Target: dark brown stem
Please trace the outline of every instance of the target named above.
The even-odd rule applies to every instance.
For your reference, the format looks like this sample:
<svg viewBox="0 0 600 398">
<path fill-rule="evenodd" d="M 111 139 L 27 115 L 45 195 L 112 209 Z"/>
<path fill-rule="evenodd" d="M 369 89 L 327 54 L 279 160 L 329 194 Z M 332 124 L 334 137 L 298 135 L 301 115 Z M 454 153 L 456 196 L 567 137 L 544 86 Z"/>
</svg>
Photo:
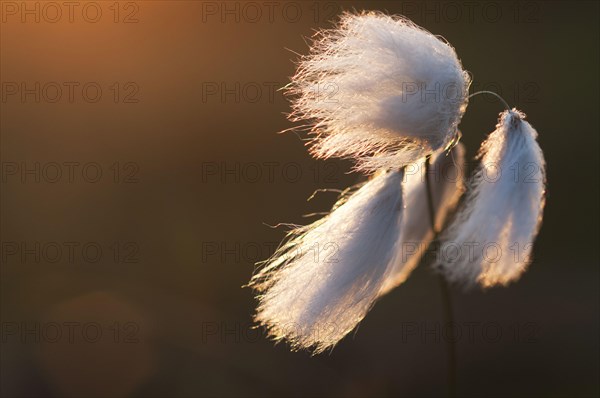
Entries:
<svg viewBox="0 0 600 398">
<path fill-rule="evenodd" d="M 447 371 L 448 397 L 456 397 L 456 349 L 454 336 L 446 337 L 447 363 Z M 444 326 L 452 327 L 453 322 L 453 313 L 451 293 L 448 284 L 443 276 L 439 275 L 440 288 L 443 307 Z M 430 169 L 430 156 L 425 161 L 425 174 L 427 198 L 431 225 L 434 235 L 433 242 L 439 233 L 436 227 L 436 218 L 430 179 L 429 173 Z"/>
</svg>

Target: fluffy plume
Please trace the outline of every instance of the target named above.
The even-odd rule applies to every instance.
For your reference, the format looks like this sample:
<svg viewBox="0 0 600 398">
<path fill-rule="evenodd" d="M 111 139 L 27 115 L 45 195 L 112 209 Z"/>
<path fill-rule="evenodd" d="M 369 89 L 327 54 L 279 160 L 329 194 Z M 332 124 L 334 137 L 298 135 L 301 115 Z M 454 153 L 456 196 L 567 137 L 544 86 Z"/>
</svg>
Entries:
<svg viewBox="0 0 600 398">
<path fill-rule="evenodd" d="M 498 125 L 482 145 L 478 156 L 482 162 L 474 176 L 462 209 L 444 234 L 437 265 L 449 280 L 466 285 L 480 284 L 485 287 L 500 284 L 504 285 L 519 278 L 530 261 L 531 247 L 540 226 L 545 200 L 545 163 L 542 152 L 536 140 L 537 133 L 529 123 L 524 120 L 524 114 L 515 109 L 501 113 Z"/>
<path fill-rule="evenodd" d="M 358 170 L 369 172 L 382 168 L 398 169 L 446 146 L 455 136 L 457 126 L 466 108 L 470 76 L 462 68 L 454 50 L 450 45 L 403 17 L 391 16 L 376 12 L 358 14 L 343 14 L 337 28 L 320 31 L 313 42 L 310 54 L 301 58 L 298 70 L 287 88 L 293 98 L 293 111 L 289 118 L 294 121 L 306 121 L 314 137 L 311 141 L 311 152 L 316 158 L 345 157 L 354 159 Z"/>
<path fill-rule="evenodd" d="M 381 171 L 349 197 L 340 199 L 330 214 L 315 223 L 292 231 L 290 239 L 252 280 L 251 285 L 261 292 L 256 320 L 266 326 L 273 338 L 288 340 L 294 348 L 312 348 L 317 353 L 334 345 L 354 328 L 364 317 L 375 301 L 392 267 L 403 213 L 402 187 L 403 171 L 385 172 Z"/>
<path fill-rule="evenodd" d="M 459 143 L 449 152 L 441 150 L 432 156 L 429 171 L 426 175 L 425 158 L 405 169 L 405 180 L 403 187 L 405 206 L 399 244 L 396 251 L 393 267 L 380 292 L 380 297 L 405 281 L 416 266 L 429 246 L 435 234 L 431 226 L 431 219 L 428 203 L 426 177 L 430 182 L 433 208 L 435 213 L 435 231 L 440 231 L 444 224 L 448 213 L 454 210 L 460 197 L 464 191 L 464 146 Z"/>
</svg>

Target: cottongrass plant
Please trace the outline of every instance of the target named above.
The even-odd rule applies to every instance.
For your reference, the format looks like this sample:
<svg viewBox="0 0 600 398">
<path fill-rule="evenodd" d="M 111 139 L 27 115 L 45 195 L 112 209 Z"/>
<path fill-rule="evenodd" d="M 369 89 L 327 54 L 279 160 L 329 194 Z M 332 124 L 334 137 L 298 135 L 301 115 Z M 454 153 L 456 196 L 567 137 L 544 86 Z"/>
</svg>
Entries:
<svg viewBox="0 0 600 398">
<path fill-rule="evenodd" d="M 466 185 L 461 172 L 455 179 L 430 177 L 430 173 L 413 173 L 408 171 L 438 169 L 450 166 L 463 171 L 464 153 L 458 126 L 469 101 L 470 75 L 463 68 L 454 50 L 447 42 L 400 16 L 390 16 L 377 12 L 343 13 L 337 27 L 317 32 L 309 54 L 300 59 L 298 69 L 286 89 L 292 100 L 291 121 L 305 121 L 300 128 L 310 132 L 310 153 L 317 158 L 341 157 L 353 159 L 357 171 L 370 175 L 368 182 L 346 191 L 325 217 L 309 225 L 293 229 L 275 254 L 258 269 L 249 284 L 258 292 L 257 322 L 265 326 L 274 339 L 288 341 L 294 349 L 310 349 L 316 354 L 332 347 L 354 329 L 380 297 L 404 282 L 423 256 L 429 244 L 439 236 L 443 253 L 454 250 L 454 257 L 438 256 L 433 266 L 446 281 L 466 286 L 504 285 L 519 278 L 531 259 L 531 245 L 539 229 L 544 205 L 545 179 L 543 154 L 536 140 L 537 134 L 522 112 L 508 107 L 501 115 L 497 127 L 482 144 L 478 156 L 480 166 Z M 502 254 L 493 261 L 485 254 L 491 244 Z M 511 254 L 515 243 L 521 249 L 517 260 Z M 488 178 L 492 168 L 499 175 L 495 180 Z M 407 246 L 416 243 L 418 248 L 408 251 Z M 531 178 L 531 168 L 540 172 Z M 429 95 L 435 90 L 442 95 Z"/>
</svg>

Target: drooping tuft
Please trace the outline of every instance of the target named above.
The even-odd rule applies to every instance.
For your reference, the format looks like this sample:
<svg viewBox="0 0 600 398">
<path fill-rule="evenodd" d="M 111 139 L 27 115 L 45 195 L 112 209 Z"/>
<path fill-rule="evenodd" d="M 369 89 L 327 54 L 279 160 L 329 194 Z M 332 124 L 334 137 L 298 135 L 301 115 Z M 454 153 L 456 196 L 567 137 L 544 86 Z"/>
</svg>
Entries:
<svg viewBox="0 0 600 398">
<path fill-rule="evenodd" d="M 264 325 L 274 339 L 286 339 L 295 348 L 309 348 L 318 353 L 334 345 L 357 326 L 374 303 L 390 271 L 398 242 L 403 208 L 402 191 L 403 172 L 382 172 L 373 177 L 353 194 L 337 203 L 331 213 L 315 223 L 292 231 L 290 239 L 251 281 L 251 285 L 260 292 L 256 321 Z"/>
<path fill-rule="evenodd" d="M 525 119 L 524 114 L 514 109 L 501 113 L 498 125 L 482 145 L 478 157 L 481 163 L 473 178 L 460 212 L 444 234 L 437 266 L 450 281 L 469 286 L 478 283 L 484 287 L 506 284 L 519 278 L 531 260 L 532 245 L 540 227 L 545 200 L 545 161 L 541 150 L 536 140 L 537 132 Z"/>
</svg>

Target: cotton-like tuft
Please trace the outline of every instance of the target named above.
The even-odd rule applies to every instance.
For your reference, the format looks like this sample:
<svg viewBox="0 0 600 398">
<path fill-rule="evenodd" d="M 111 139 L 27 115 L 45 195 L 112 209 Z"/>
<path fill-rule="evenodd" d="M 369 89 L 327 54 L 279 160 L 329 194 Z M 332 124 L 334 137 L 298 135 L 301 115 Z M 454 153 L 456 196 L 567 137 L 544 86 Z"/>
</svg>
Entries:
<svg viewBox="0 0 600 398">
<path fill-rule="evenodd" d="M 274 339 L 285 339 L 296 349 L 306 348 L 318 353 L 334 345 L 357 326 L 374 303 L 393 265 L 392 261 L 398 242 L 403 209 L 402 188 L 403 171 L 388 172 L 380 171 L 349 197 L 340 199 L 331 213 L 315 223 L 292 231 L 290 239 L 252 280 L 251 285 L 260 292 L 256 321 L 265 326 Z"/>
<path fill-rule="evenodd" d="M 443 243 L 440 250 L 438 266 L 448 280 L 468 286 L 478 283 L 484 287 L 506 284 L 519 278 L 531 260 L 532 245 L 540 227 L 545 200 L 545 163 L 543 154 L 536 140 L 537 133 L 526 120 L 524 114 L 514 109 L 501 114 L 499 123 L 480 148 L 481 164 L 474 176 L 461 210 L 455 219 L 442 236 Z"/>
<path fill-rule="evenodd" d="M 312 155 L 320 158 L 339 157 L 355 159 L 357 170 L 371 172 L 380 168 L 397 169 L 446 146 L 455 136 L 458 124 L 466 108 L 470 76 L 462 68 L 454 50 L 449 44 L 403 17 L 391 16 L 376 12 L 358 14 L 344 13 L 337 27 L 319 32 L 313 42 L 310 54 L 301 58 L 298 69 L 287 88 L 293 99 L 291 121 L 304 121 L 314 135 L 310 143 Z"/>
</svg>

